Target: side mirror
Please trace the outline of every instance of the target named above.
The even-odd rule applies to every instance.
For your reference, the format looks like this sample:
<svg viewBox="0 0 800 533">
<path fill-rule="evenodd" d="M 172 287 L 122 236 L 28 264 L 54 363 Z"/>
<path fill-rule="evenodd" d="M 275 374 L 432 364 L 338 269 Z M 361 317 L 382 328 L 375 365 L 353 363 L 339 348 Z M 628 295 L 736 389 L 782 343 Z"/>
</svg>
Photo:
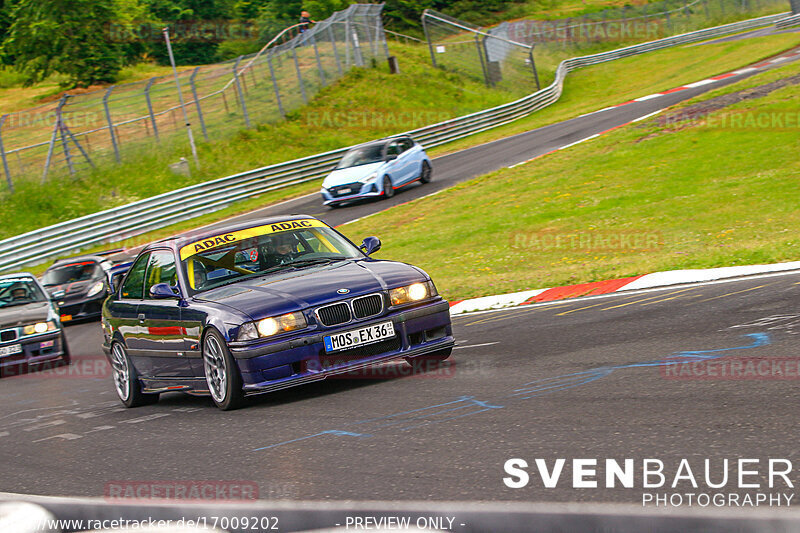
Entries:
<svg viewBox="0 0 800 533">
<path fill-rule="evenodd" d="M 381 243 L 380 239 L 374 236 L 371 236 L 364 239 L 360 247 L 364 252 L 368 256 L 377 251 L 381 248 Z"/>
<path fill-rule="evenodd" d="M 388 154 L 385 159 L 386 162 L 389 162 L 394 160 L 397 159 L 398 156 L 395 154 Z"/>
<path fill-rule="evenodd" d="M 165 283 L 159 283 L 151 287 L 149 291 L 150 296 L 154 299 L 175 299 L 179 298 L 179 291 L 177 287 L 173 287 Z"/>
</svg>

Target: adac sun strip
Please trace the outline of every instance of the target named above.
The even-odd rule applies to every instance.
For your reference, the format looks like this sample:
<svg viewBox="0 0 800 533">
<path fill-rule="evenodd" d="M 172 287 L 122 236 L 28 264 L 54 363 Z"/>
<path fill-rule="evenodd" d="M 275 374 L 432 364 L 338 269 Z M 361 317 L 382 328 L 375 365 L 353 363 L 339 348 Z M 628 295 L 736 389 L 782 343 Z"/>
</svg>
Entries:
<svg viewBox="0 0 800 533">
<path fill-rule="evenodd" d="M 180 249 L 180 259 L 184 260 L 198 253 L 210 250 L 233 243 L 250 238 L 275 233 L 297 229 L 312 228 L 325 228 L 330 227 L 321 221 L 310 219 L 298 219 L 289 221 L 259 226 L 222 234 L 206 238 L 189 244 L 184 246 Z"/>
</svg>

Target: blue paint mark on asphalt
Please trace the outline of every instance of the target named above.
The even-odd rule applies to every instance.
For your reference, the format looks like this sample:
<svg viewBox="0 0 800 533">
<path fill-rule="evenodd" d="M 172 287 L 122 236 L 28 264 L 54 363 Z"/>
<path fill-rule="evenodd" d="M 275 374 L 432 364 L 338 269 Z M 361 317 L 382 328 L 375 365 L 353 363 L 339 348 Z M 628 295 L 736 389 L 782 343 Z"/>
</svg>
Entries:
<svg viewBox="0 0 800 533">
<path fill-rule="evenodd" d="M 771 341 L 767 333 L 754 333 L 746 335 L 754 341 L 750 344 L 728 348 L 701 350 L 681 351 L 662 359 L 614 366 L 599 367 L 585 371 L 532 381 L 524 384 L 503 398 L 513 400 L 524 400 L 546 395 L 584 385 L 607 376 L 618 370 L 633 368 L 659 367 L 720 358 L 738 350 L 747 350 L 769 345 Z M 478 414 L 483 412 L 505 408 L 493 402 L 478 400 L 473 396 L 463 396 L 451 401 L 379 417 L 366 419 L 350 423 L 351 426 L 375 423 L 374 431 L 399 426 L 398 430 L 405 431 L 427 425 L 436 424 Z M 265 450 L 325 435 L 368 437 L 373 435 L 339 430 L 328 430 L 310 435 L 254 449 L 253 451 Z M 476 410 L 465 412 L 460 411 L 478 407 Z M 407 419 L 406 415 L 416 415 Z M 412 425 L 401 426 L 408 423 Z"/>
</svg>

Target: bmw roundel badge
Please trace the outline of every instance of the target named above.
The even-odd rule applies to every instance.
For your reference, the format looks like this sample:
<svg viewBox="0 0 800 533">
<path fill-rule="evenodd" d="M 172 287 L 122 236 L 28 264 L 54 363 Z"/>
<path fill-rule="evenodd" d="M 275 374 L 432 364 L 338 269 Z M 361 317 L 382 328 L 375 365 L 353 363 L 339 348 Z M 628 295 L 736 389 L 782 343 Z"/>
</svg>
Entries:
<svg viewBox="0 0 800 533">
<path fill-rule="evenodd" d="M 337 292 L 339 294 L 346 294 L 350 292 L 350 290 L 346 288 L 340 288 L 342 289 L 338 289 Z"/>
</svg>

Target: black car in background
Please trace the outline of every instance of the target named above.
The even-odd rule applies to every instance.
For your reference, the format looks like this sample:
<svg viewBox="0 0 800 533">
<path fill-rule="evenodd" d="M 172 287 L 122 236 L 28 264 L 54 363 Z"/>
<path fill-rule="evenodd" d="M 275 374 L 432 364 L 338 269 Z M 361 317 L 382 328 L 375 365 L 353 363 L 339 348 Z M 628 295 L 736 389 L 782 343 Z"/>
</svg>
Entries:
<svg viewBox="0 0 800 533">
<path fill-rule="evenodd" d="M 67 322 L 82 319 L 99 318 L 103 302 L 110 292 L 115 277 L 120 277 L 127 269 L 128 263 L 115 263 L 107 257 L 100 255 L 86 255 L 57 261 L 49 267 L 41 279 L 42 283 L 60 309 L 60 321 Z"/>
<path fill-rule="evenodd" d="M 69 364 L 70 356 L 64 333 L 59 318 L 58 310 L 36 278 L 30 273 L 19 273 L 15 274 L 0 275 L 0 375 L 7 375 L 10 369 L 61 359 L 64 363 Z"/>
</svg>

